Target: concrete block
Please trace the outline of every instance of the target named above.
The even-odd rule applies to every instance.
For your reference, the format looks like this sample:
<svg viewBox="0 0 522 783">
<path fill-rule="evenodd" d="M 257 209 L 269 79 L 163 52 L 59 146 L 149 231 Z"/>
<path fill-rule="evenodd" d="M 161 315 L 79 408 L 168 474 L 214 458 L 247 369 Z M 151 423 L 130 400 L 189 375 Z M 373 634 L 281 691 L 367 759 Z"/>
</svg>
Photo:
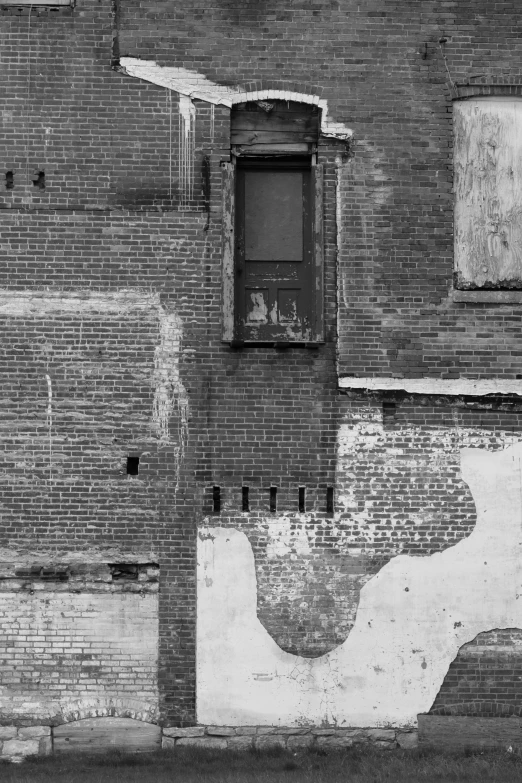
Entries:
<svg viewBox="0 0 522 783">
<path fill-rule="evenodd" d="M 207 735 L 216 736 L 235 736 L 236 732 L 235 728 L 223 726 L 224 727 L 216 726 L 209 726 L 206 730 Z"/>
<path fill-rule="evenodd" d="M 255 726 L 244 726 L 242 727 L 237 727 L 236 730 L 236 735 L 241 736 L 241 735 L 245 735 L 252 736 L 257 734 L 257 727 Z"/>
<path fill-rule="evenodd" d="M 366 731 L 368 738 L 372 741 L 383 741 L 394 742 L 396 738 L 396 731 L 393 729 L 369 729 Z"/>
<path fill-rule="evenodd" d="M 27 740 L 12 739 L 4 742 L 2 750 L 3 757 L 19 756 L 24 757 L 30 755 L 37 755 L 39 751 L 39 741 L 35 739 Z"/>
<path fill-rule="evenodd" d="M 21 739 L 30 739 L 43 737 L 51 735 L 51 728 L 47 726 L 34 726 L 32 727 L 18 728 L 18 737 Z"/>
<path fill-rule="evenodd" d="M 284 735 L 299 735 L 310 734 L 311 730 L 310 727 L 291 727 L 289 728 L 280 728 L 277 730 L 279 734 Z"/>
<path fill-rule="evenodd" d="M 314 742 L 314 736 L 310 733 L 302 735 L 293 735 L 289 736 L 287 742 L 287 746 L 289 750 L 298 750 L 307 748 L 312 746 Z"/>
<path fill-rule="evenodd" d="M 401 748 L 406 749 L 410 749 L 418 747 L 418 731 L 413 731 L 411 732 L 397 732 L 396 738 L 397 742 Z"/>
<path fill-rule="evenodd" d="M 231 750 L 247 750 L 251 748 L 253 744 L 253 736 L 244 735 L 242 736 L 237 736 L 231 737 L 227 739 L 227 748 Z"/>
<path fill-rule="evenodd" d="M 163 730 L 163 736 L 168 737 L 184 738 L 199 737 L 205 735 L 205 726 L 195 726 L 193 727 L 181 728 L 177 727 L 165 728 Z"/>
</svg>

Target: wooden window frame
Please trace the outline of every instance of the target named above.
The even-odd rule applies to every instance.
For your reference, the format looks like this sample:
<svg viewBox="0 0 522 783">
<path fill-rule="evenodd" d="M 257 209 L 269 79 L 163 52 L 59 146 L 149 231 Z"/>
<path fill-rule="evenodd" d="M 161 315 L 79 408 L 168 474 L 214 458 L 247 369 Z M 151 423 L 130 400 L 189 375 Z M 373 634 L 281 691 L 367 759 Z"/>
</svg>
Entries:
<svg viewBox="0 0 522 783">
<path fill-rule="evenodd" d="M 324 343 L 324 264 L 323 241 L 323 166 L 317 163 L 315 154 L 311 154 L 310 159 L 312 182 L 313 206 L 312 225 L 312 257 L 314 290 L 312 296 L 310 339 L 287 339 L 281 340 L 247 339 L 239 332 L 237 320 L 236 263 L 236 192 L 237 160 L 234 155 L 232 162 L 222 164 L 223 172 L 223 230 L 222 243 L 223 273 L 223 308 L 222 341 L 228 343 L 233 347 L 241 347 L 245 345 L 271 345 L 288 347 L 292 345 L 312 345 Z M 292 157 L 284 150 L 274 151 L 273 161 L 281 160 L 283 154 L 290 162 Z M 273 157 L 268 155 L 268 161 Z"/>
</svg>

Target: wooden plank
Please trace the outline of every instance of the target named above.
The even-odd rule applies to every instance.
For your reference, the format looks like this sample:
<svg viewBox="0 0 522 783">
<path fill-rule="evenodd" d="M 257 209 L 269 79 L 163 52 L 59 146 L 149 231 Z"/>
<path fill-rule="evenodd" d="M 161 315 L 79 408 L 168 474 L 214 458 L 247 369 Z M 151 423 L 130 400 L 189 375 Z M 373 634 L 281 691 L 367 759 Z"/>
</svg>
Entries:
<svg viewBox="0 0 522 783">
<path fill-rule="evenodd" d="M 312 145 L 307 143 L 291 143 L 277 144 L 272 144 L 234 145 L 234 151 L 236 155 L 246 154 L 251 155 L 266 155 L 264 156 L 275 155 L 310 154 Z"/>
<path fill-rule="evenodd" d="M 304 116 L 300 114 L 284 114 L 273 112 L 260 114 L 248 112 L 242 112 L 235 115 L 233 113 L 231 120 L 231 128 L 232 132 L 239 130 L 269 130 L 297 132 L 307 131 L 314 133 L 317 139 L 319 124 L 319 120 L 318 116 Z"/>
<path fill-rule="evenodd" d="M 317 134 L 307 131 L 301 131 L 291 132 L 279 130 L 260 130 L 256 129 L 248 130 L 239 130 L 231 130 L 231 143 L 244 145 L 257 144 L 301 143 L 306 142 L 312 143 L 317 141 Z"/>
<path fill-rule="evenodd" d="M 317 164 L 312 167 L 314 196 L 314 241 L 315 295 L 314 308 L 313 339 L 316 341 L 324 341 L 324 318 L 323 314 L 324 300 L 324 262 L 323 211 L 323 164 Z"/>
<path fill-rule="evenodd" d="M 223 167 L 222 189 L 222 289 L 223 301 L 222 306 L 223 310 L 222 321 L 222 340 L 227 341 L 234 340 L 234 236 L 235 214 L 235 166 L 231 163 L 225 163 Z"/>
<path fill-rule="evenodd" d="M 522 718 L 513 716 L 496 718 L 486 718 L 467 716 L 452 716 L 418 715 L 419 741 L 422 745 L 447 749 L 459 749 L 474 748 L 478 749 L 493 748 L 522 748 Z"/>
<path fill-rule="evenodd" d="M 55 753 L 80 752 L 103 753 L 111 749 L 138 752 L 149 752 L 159 749 L 161 745 L 161 727 L 128 718 L 101 717 L 81 720 L 57 726 L 53 730 L 53 745 Z"/>
</svg>

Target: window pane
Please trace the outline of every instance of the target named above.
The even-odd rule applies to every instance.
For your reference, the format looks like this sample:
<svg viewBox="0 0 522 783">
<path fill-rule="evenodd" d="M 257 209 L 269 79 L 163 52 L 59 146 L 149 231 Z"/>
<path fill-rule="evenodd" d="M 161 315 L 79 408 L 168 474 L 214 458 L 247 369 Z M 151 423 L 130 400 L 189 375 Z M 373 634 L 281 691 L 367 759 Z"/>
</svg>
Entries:
<svg viewBox="0 0 522 783">
<path fill-rule="evenodd" d="M 245 171 L 245 259 L 255 261 L 301 261 L 303 256 L 303 184 L 301 171 Z"/>
</svg>

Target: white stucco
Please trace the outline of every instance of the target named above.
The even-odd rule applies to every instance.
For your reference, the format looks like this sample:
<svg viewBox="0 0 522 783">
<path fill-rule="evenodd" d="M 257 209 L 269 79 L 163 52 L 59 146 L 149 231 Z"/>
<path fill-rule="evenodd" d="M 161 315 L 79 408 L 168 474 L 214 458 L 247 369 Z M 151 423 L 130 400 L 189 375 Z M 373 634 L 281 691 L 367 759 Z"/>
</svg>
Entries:
<svg viewBox="0 0 522 783">
<path fill-rule="evenodd" d="M 461 450 L 462 474 L 477 504 L 477 524 L 471 536 L 443 552 L 424 557 L 397 556 L 362 588 L 356 622 L 346 641 L 333 651 L 317 659 L 307 659 L 283 652 L 256 618 L 256 582 L 252 549 L 245 535 L 237 530 L 210 528 L 200 530 L 198 546 L 198 670 L 197 715 L 200 723 L 223 725 L 273 724 L 288 725 L 335 723 L 340 725 L 373 726 L 414 724 L 418 713 L 428 711 L 460 646 L 481 632 L 497 627 L 522 627 L 522 465 L 522 443 L 497 453 L 468 448 Z"/>
</svg>

